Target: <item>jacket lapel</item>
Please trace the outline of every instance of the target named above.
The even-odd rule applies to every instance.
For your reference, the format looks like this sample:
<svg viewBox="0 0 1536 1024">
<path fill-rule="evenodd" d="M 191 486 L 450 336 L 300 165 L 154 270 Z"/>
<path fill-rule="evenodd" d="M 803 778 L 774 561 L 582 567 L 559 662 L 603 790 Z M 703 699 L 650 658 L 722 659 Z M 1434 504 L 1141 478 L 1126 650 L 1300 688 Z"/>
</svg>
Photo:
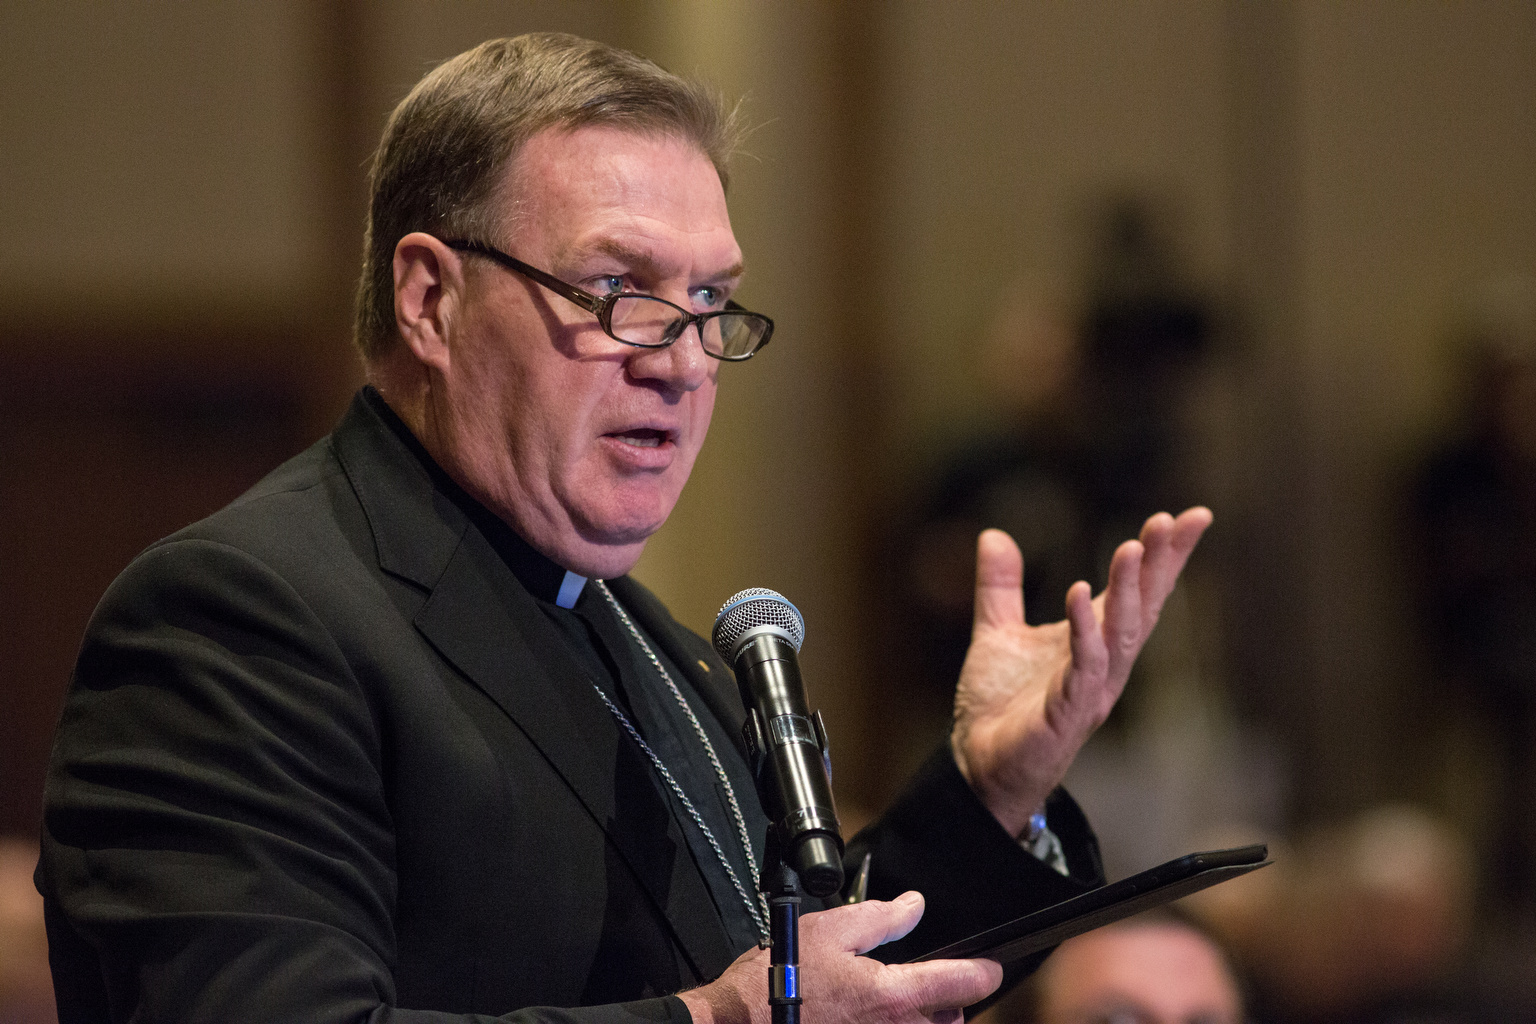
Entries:
<svg viewBox="0 0 1536 1024">
<path fill-rule="evenodd" d="M 359 401 L 336 434 L 337 452 L 368 515 L 382 567 L 430 590 L 414 622 L 434 648 L 494 701 L 530 739 L 606 833 L 667 920 L 681 949 L 702 978 L 716 977 L 732 960 L 731 946 L 703 880 L 686 854 L 687 840 L 669 815 L 668 835 L 688 867 L 660 880 L 647 866 L 651 841 L 631 828 L 614 827 L 623 816 L 617 806 L 614 766 L 621 762 L 618 745 L 630 743 L 592 688 L 591 682 L 540 609 L 476 527 L 433 487 L 417 458 Z M 652 772 L 645 773 L 650 785 L 660 787 Z"/>
<path fill-rule="evenodd" d="M 707 642 L 677 622 L 658 599 L 646 588 L 626 575 L 607 582 L 614 595 L 648 635 L 657 642 L 676 666 L 684 673 L 715 716 L 723 724 L 743 759 L 747 757 L 742 731 L 745 714 L 734 674 Z"/>
</svg>

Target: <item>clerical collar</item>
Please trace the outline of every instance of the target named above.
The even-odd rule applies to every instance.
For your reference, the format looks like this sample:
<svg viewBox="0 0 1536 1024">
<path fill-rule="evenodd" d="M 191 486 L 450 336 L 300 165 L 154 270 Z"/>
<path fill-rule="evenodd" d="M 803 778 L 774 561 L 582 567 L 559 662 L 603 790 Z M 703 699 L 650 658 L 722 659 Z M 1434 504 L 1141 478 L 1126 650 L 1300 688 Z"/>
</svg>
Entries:
<svg viewBox="0 0 1536 1024">
<path fill-rule="evenodd" d="M 526 589 L 536 597 L 572 609 L 582 594 L 587 578 L 565 569 L 535 549 L 506 523 L 460 487 L 435 461 L 417 438 L 371 384 L 362 389 L 363 400 L 414 456 L 432 479 L 435 487 L 473 522 Z"/>
</svg>

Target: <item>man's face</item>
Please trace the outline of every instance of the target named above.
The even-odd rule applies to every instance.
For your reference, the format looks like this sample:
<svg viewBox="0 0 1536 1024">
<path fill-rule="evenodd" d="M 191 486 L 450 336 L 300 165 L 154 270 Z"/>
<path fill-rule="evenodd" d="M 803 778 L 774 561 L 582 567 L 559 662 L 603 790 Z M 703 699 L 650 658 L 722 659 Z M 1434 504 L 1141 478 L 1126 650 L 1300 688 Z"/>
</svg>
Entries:
<svg viewBox="0 0 1536 1024">
<path fill-rule="evenodd" d="M 1210 941 L 1193 929 L 1176 923 L 1136 923 L 1105 928 L 1068 940 L 1054 952 L 1042 969 L 1042 1020 L 1047 1024 L 1240 1024 L 1241 998 L 1223 959 Z"/>
<path fill-rule="evenodd" d="M 628 571 L 673 508 L 703 442 L 711 417 L 720 362 L 705 355 L 695 328 L 665 349 L 636 349 L 607 337 L 593 314 L 488 260 L 465 256 L 463 302 L 448 329 L 450 364 L 434 384 L 425 431 L 437 441 L 429 445 L 455 478 L 547 556 L 583 576 L 610 577 Z M 720 308 L 741 277 L 741 253 L 732 233 L 719 176 L 709 159 L 689 142 L 588 126 L 574 131 L 548 129 L 529 140 L 509 167 L 503 194 L 517 197 L 500 237 L 481 240 L 596 295 L 622 290 L 652 294 L 696 312 Z"/>
</svg>

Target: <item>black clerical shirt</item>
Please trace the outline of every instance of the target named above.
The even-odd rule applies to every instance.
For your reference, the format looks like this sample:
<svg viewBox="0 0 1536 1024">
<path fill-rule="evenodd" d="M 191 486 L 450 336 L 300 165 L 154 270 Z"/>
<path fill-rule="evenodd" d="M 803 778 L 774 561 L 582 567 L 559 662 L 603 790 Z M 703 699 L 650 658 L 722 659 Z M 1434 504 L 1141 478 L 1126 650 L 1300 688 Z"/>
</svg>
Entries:
<svg viewBox="0 0 1536 1024">
<path fill-rule="evenodd" d="M 376 391 L 370 385 L 363 390 L 364 400 L 399 437 L 448 498 L 474 523 L 561 635 L 575 659 L 629 720 L 673 776 L 709 828 L 750 898 L 756 899 L 757 880 L 750 867 L 726 793 L 685 711 L 596 584 L 568 571 L 536 550 L 507 524 L 452 481 Z M 642 753 L 614 771 L 639 768 L 655 775 L 688 842 L 688 853 L 698 866 L 733 945 L 741 952 L 760 941 L 758 929 L 713 848 L 682 804 Z M 644 639 L 694 712 L 727 774 L 751 840 L 757 864 L 761 866 L 768 823 L 749 772 L 734 743 L 688 680 L 655 642 Z M 619 785 L 618 792 L 649 792 Z"/>
</svg>

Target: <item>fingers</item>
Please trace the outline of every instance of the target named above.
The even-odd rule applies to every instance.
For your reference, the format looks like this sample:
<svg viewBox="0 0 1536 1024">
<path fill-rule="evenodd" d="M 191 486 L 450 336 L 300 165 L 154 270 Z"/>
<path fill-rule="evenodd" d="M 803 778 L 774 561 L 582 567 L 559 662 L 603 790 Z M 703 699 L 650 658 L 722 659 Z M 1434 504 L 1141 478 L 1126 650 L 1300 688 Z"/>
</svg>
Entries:
<svg viewBox="0 0 1536 1024">
<path fill-rule="evenodd" d="M 1143 614 L 1143 567 L 1145 548 L 1141 541 L 1131 540 L 1120 545 L 1111 561 L 1108 584 L 1104 594 L 1103 636 L 1108 658 L 1107 678 L 1123 684 L 1145 637 Z"/>
<path fill-rule="evenodd" d="M 1197 506 L 1185 511 L 1176 518 L 1163 511 L 1152 516 L 1144 524 L 1139 540 L 1127 541 L 1116 550 L 1111 563 L 1108 583 L 1102 595 L 1088 602 L 1085 584 L 1076 584 L 1068 594 L 1067 611 L 1071 626 L 1073 664 L 1080 674 L 1069 681 L 1107 679 L 1118 692 L 1189 557 L 1213 517 L 1209 509 Z M 1086 612 L 1096 605 L 1103 624 L 1097 628 Z"/>
<path fill-rule="evenodd" d="M 802 918 L 800 957 L 805 968 L 807 1009 L 804 1018 L 831 1021 L 879 1020 L 901 1022 L 956 1020 L 953 1011 L 987 997 L 1003 980 L 1000 965 L 988 960 L 943 960 L 888 966 L 855 955 L 907 934 L 922 915 L 924 903 L 920 893 L 908 892 L 890 902 L 872 901 L 809 913 Z M 740 958 L 732 970 L 747 960 Z"/>
<path fill-rule="evenodd" d="M 1148 519 L 1142 530 L 1141 539 L 1146 551 L 1140 579 L 1144 630 L 1150 630 L 1196 544 L 1213 519 L 1210 509 L 1198 506 L 1185 511 L 1176 519 L 1166 513 L 1159 513 Z"/>
<path fill-rule="evenodd" d="M 925 904 L 920 892 L 910 891 L 891 901 L 872 900 L 804 915 L 805 926 L 838 947 L 861 955 L 876 947 L 903 937 L 913 929 L 922 917 Z"/>
<path fill-rule="evenodd" d="M 1095 609 L 1090 587 L 1085 581 L 1079 581 L 1069 588 L 1066 600 L 1066 612 L 1070 627 L 1071 661 L 1075 671 L 1067 675 L 1065 697 L 1071 702 L 1077 695 L 1076 684 L 1083 679 L 1102 678 L 1108 671 L 1108 654 Z"/>
<path fill-rule="evenodd" d="M 976 1003 L 997 989 L 1003 978 L 1002 968 L 994 961 L 982 959 L 969 960 L 935 960 L 895 966 L 892 970 L 901 973 L 903 985 L 910 986 L 911 998 L 919 1012 L 931 1019 L 944 1020 L 933 1015 Z"/>
<path fill-rule="evenodd" d="M 1175 521 L 1173 540 L 1173 547 L 1187 558 L 1197 544 L 1204 532 L 1213 523 L 1214 515 L 1209 509 L 1199 505 L 1180 514 Z"/>
<path fill-rule="evenodd" d="M 974 629 L 1022 624 L 1024 620 L 1024 610 L 1022 586 L 1024 568 L 1022 555 L 1017 545 L 1007 533 L 996 529 L 983 530 L 978 539 L 974 623 Z"/>
</svg>

